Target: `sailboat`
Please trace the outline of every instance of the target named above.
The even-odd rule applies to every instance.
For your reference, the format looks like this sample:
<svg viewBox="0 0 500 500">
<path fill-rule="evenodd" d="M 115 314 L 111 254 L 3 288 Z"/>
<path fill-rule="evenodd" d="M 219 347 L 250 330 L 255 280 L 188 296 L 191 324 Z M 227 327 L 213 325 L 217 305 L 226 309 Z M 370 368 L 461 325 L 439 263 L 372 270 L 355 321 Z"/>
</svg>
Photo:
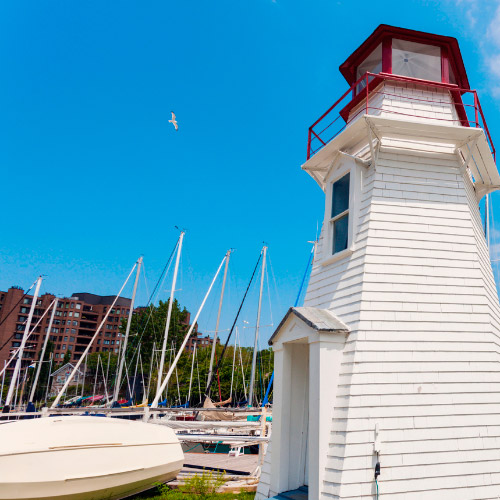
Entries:
<svg viewBox="0 0 500 500">
<path fill-rule="evenodd" d="M 108 500 L 122 498 L 149 488 L 156 481 L 164 482 L 173 479 L 182 468 L 184 457 L 180 443 L 173 430 L 168 427 L 133 421 L 112 418 L 63 416 L 51 418 L 42 418 L 20 421 L 8 421 L 0 426 L 0 500 L 47 500 L 51 499 L 68 500 Z M 138 280 L 141 257 L 132 269 L 93 338 L 77 363 L 52 405 L 55 408 L 82 362 L 133 272 L 137 266 L 136 285 Z M 29 324 L 26 328 L 18 360 L 18 366 L 29 329 Z"/>
</svg>

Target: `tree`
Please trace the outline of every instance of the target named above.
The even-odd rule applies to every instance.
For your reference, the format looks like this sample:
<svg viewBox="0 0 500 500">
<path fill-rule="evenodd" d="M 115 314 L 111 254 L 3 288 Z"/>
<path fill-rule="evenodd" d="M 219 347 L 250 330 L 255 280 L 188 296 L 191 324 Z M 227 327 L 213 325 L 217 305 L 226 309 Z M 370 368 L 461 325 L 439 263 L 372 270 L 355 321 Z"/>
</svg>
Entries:
<svg viewBox="0 0 500 500">
<path fill-rule="evenodd" d="M 133 376 L 137 365 L 138 380 L 144 384 L 147 399 L 151 402 L 156 393 L 159 360 L 163 340 L 169 301 L 161 302 L 157 305 L 141 309 L 133 314 L 126 356 L 126 368 L 123 372 L 120 387 L 120 397 L 125 397 L 128 393 L 127 373 L 130 380 Z M 164 394 L 169 405 L 185 404 L 188 398 L 192 366 L 193 378 L 191 385 L 190 405 L 198 405 L 203 401 L 207 380 L 211 351 L 211 347 L 198 347 L 193 366 L 193 353 L 186 351 L 182 353 Z M 234 350 L 234 346 L 229 346 L 212 386 L 211 396 L 214 401 L 225 400 L 232 396 L 234 402 L 243 401 L 248 393 L 253 349 L 248 347 L 238 348 L 234 370 L 232 365 Z M 108 394 L 113 392 L 119 356 L 112 352 L 91 353 L 87 358 L 87 384 L 97 380 L 99 387 L 95 389 L 102 394 L 103 386 L 103 369 L 108 381 L 107 386 Z M 163 379 L 175 357 L 189 328 L 190 313 L 174 299 L 168 336 Z M 258 352 L 255 388 L 255 393 L 259 401 L 263 399 L 273 368 L 273 354 L 271 348 Z M 120 326 L 120 347 L 122 347 L 127 323 L 125 319 Z M 219 344 L 216 348 L 216 359 L 220 358 L 223 347 Z M 101 361 L 97 371 L 97 366 L 99 357 Z M 231 378 L 233 383 L 231 392 Z"/>
<path fill-rule="evenodd" d="M 71 361 L 71 351 L 69 350 L 65 353 L 62 363 L 63 366 Z"/>
</svg>

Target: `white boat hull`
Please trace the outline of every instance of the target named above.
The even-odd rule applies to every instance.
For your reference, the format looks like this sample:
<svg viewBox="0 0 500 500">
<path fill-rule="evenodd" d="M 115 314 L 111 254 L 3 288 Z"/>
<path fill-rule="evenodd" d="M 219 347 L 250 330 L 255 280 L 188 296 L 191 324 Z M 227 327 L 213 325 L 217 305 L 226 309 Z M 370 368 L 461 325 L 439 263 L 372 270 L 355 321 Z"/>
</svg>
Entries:
<svg viewBox="0 0 500 500">
<path fill-rule="evenodd" d="M 182 467 L 184 458 L 180 444 L 172 429 L 164 426 L 111 418 L 69 416 L 21 421 L 0 425 L 0 500 L 39 500 L 46 499 L 69 500 L 83 500 L 118 499 L 145 490 L 158 481 L 163 482 L 175 478 Z"/>
</svg>

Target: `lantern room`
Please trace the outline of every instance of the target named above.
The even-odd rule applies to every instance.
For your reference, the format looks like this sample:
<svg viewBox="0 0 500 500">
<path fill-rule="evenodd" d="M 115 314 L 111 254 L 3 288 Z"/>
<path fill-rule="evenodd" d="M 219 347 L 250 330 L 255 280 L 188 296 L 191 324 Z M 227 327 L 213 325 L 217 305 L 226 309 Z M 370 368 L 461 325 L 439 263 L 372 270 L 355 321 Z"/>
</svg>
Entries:
<svg viewBox="0 0 500 500">
<path fill-rule="evenodd" d="M 458 44 L 455 38 L 394 27 L 386 25 L 380 25 L 361 46 L 357 48 L 339 68 L 344 77 L 350 85 L 360 80 L 355 90 L 357 94 L 366 86 L 362 77 L 367 73 L 376 74 L 395 75 L 420 81 L 435 82 L 454 85 L 462 89 L 470 89 L 465 69 Z"/>
<path fill-rule="evenodd" d="M 302 165 L 326 192 L 326 178 L 338 155 L 355 157 L 358 163 L 369 164 L 375 156 L 375 148 L 392 141 L 397 137 L 401 140 L 431 143 L 460 154 L 471 170 L 479 200 L 486 193 L 500 188 L 500 180 L 495 163 L 495 150 L 477 94 L 470 86 L 457 40 L 452 37 L 415 31 L 381 24 L 338 68 L 350 87 L 309 127 L 306 164 Z M 467 144 L 471 137 L 476 137 L 473 144 Z"/>
</svg>

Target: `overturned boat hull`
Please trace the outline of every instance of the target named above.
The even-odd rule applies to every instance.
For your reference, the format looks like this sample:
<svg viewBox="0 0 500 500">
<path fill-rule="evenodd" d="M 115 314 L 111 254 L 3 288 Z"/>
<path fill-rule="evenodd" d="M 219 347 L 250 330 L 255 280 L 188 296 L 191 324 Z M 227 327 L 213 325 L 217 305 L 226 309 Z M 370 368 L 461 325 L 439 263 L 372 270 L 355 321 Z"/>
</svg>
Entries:
<svg viewBox="0 0 500 500">
<path fill-rule="evenodd" d="M 147 489 L 157 482 L 164 482 L 175 478 L 182 467 L 184 458 L 180 443 L 172 430 L 164 426 L 111 418 L 67 416 L 20 421 L 0 425 L 0 500 L 27 500 L 31 499 L 84 500 L 119 499 Z"/>
</svg>

